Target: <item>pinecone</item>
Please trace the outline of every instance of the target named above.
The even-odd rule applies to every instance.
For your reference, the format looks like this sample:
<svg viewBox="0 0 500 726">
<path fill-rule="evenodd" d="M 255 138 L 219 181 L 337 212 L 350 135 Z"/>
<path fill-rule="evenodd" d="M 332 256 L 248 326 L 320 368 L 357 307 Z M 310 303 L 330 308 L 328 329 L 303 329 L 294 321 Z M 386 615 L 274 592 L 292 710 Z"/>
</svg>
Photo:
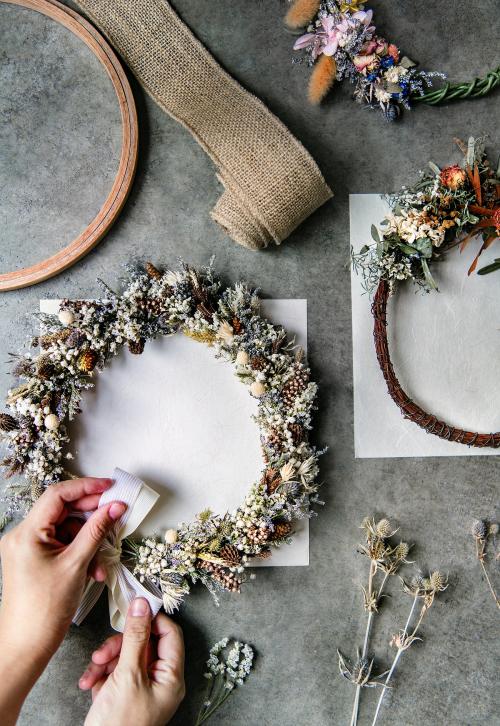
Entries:
<svg viewBox="0 0 500 726">
<path fill-rule="evenodd" d="M 137 340 L 128 340 L 128 346 L 129 350 L 132 354 L 137 355 L 141 354 L 144 350 L 145 344 L 145 339 L 141 338 Z"/>
<path fill-rule="evenodd" d="M 271 557 L 272 553 L 270 549 L 269 548 L 265 548 L 260 551 L 260 552 L 255 554 L 254 557 L 261 559 L 267 559 Z"/>
<path fill-rule="evenodd" d="M 44 380 L 48 380 L 53 376 L 55 371 L 55 367 L 49 356 L 41 356 L 37 361 L 37 370 L 36 370 L 38 377 Z"/>
<path fill-rule="evenodd" d="M 281 395 L 284 402 L 287 406 L 291 407 L 299 393 L 303 391 L 306 387 L 309 379 L 309 374 L 302 364 L 299 363 L 295 363 L 293 369 L 293 373 L 292 375 L 285 384 L 282 389 Z"/>
<path fill-rule="evenodd" d="M 292 435 L 292 439 L 294 446 L 298 446 L 302 442 L 304 438 L 304 430 L 301 425 L 296 423 L 288 424 L 288 429 Z"/>
<path fill-rule="evenodd" d="M 160 279 L 162 278 L 162 274 L 160 270 L 154 266 L 151 262 L 147 262 L 145 266 L 145 269 L 148 276 L 153 279 Z"/>
<path fill-rule="evenodd" d="M 292 531 L 292 525 L 288 522 L 281 522 L 276 524 L 275 525 L 275 529 L 273 533 L 272 540 L 279 540 L 289 536 Z"/>
<path fill-rule="evenodd" d="M 277 470 L 270 468 L 264 472 L 261 482 L 266 488 L 267 494 L 273 494 L 281 482 L 281 479 Z"/>
<path fill-rule="evenodd" d="M 19 427 L 17 420 L 11 415 L 7 413 L 0 413 L 0 430 L 6 432 L 17 430 Z"/>
<path fill-rule="evenodd" d="M 213 563 L 202 560 L 197 560 L 197 566 L 201 569 L 207 571 L 215 581 L 219 583 L 223 589 L 232 592 L 240 592 L 241 580 L 233 573 L 221 566 Z"/>
<path fill-rule="evenodd" d="M 85 373 L 91 372 L 95 367 L 97 363 L 98 358 L 97 353 L 91 350 L 87 350 L 80 355 L 77 362 L 77 366 L 79 370 Z"/>
<path fill-rule="evenodd" d="M 241 556 L 239 551 L 234 545 L 226 544 L 221 549 L 219 553 L 220 558 L 224 560 L 231 566 L 238 566 L 241 562 Z"/>
<path fill-rule="evenodd" d="M 262 356 L 255 356 L 250 359 L 250 364 L 252 369 L 254 370 L 261 371 L 265 369 L 267 365 L 267 363 L 266 359 Z"/>
<path fill-rule="evenodd" d="M 282 451 L 283 447 L 282 438 L 276 429 L 272 429 L 268 436 L 266 440 L 266 445 L 273 448 L 277 452 Z"/>
<path fill-rule="evenodd" d="M 232 321 L 232 325 L 235 335 L 237 335 L 241 333 L 243 329 L 243 325 L 239 319 L 240 318 L 234 317 L 233 317 Z"/>
<path fill-rule="evenodd" d="M 246 533 L 247 537 L 251 543 L 259 545 L 265 543 L 269 539 L 270 533 L 266 527 L 262 526 L 258 527 L 254 525 L 247 529 Z"/>
</svg>

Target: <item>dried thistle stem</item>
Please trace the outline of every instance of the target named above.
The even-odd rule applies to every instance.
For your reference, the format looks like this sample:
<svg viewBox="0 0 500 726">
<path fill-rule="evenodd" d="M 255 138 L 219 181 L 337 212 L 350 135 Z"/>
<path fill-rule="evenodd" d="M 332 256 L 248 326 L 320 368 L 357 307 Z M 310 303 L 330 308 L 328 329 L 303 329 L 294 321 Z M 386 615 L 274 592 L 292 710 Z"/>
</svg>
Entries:
<svg viewBox="0 0 500 726">
<path fill-rule="evenodd" d="M 397 651 L 383 685 L 371 726 L 375 726 L 382 703 L 387 688 L 399 660 L 405 648 L 399 647 Z M 413 601 L 406 623 L 403 630 L 402 638 L 403 642 L 407 638 L 408 630 L 418 599 L 418 595 L 415 595 Z M 426 611 L 425 607 L 422 607 L 421 613 L 418 621 L 409 639 L 414 638 Z"/>
<path fill-rule="evenodd" d="M 500 609 L 500 601 L 492 582 L 488 574 L 484 561 L 486 557 L 487 534 L 485 538 L 475 536 L 476 550 L 476 556 L 481 566 L 487 584 L 495 602 L 496 606 Z"/>
</svg>

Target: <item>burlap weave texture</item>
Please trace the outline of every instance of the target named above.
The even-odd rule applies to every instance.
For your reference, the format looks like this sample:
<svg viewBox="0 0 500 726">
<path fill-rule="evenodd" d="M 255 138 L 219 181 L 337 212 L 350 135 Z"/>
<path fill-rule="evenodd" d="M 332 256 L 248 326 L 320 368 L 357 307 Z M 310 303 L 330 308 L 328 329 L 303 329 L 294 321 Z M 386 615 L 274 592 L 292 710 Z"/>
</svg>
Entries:
<svg viewBox="0 0 500 726">
<path fill-rule="evenodd" d="M 212 216 L 236 242 L 252 249 L 264 248 L 272 241 L 279 244 L 306 218 L 333 195 L 312 157 L 287 129 L 258 98 L 248 92 L 222 69 L 181 20 L 166 0 L 77 0 L 80 6 L 99 29 L 107 36 L 144 88 L 163 110 L 185 126 L 213 160 L 225 190 L 212 211 Z"/>
</svg>

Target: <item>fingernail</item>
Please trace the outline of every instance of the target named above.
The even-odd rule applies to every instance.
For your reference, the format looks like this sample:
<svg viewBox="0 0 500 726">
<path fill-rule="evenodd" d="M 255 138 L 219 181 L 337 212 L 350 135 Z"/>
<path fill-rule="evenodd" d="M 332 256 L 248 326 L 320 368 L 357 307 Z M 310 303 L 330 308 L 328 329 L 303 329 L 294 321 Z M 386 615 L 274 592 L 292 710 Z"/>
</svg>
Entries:
<svg viewBox="0 0 500 726">
<path fill-rule="evenodd" d="M 88 677 L 89 674 L 87 670 L 80 678 L 79 681 L 79 686 L 82 687 L 84 686 L 85 682 Z"/>
<path fill-rule="evenodd" d="M 132 616 L 145 616 L 150 612 L 149 604 L 146 599 L 142 598 L 137 598 L 132 601 L 130 608 L 130 612 Z"/>
<path fill-rule="evenodd" d="M 109 509 L 109 515 L 112 520 L 117 520 L 122 516 L 128 506 L 122 502 L 113 502 Z"/>
</svg>

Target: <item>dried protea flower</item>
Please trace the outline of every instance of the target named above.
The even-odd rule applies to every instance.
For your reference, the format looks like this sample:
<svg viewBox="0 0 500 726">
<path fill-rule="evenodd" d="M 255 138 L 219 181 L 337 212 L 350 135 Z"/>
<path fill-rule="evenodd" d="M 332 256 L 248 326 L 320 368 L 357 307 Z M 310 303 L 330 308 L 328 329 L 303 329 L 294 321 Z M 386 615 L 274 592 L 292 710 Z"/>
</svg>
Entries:
<svg viewBox="0 0 500 726">
<path fill-rule="evenodd" d="M 473 524 L 471 528 L 471 532 L 474 537 L 482 540 L 487 538 L 488 532 L 488 527 L 487 523 L 483 520 L 476 520 Z"/>
<path fill-rule="evenodd" d="M 15 365 L 12 371 L 13 375 L 17 377 L 28 376 L 32 373 L 32 361 L 27 358 L 21 358 Z"/>
<path fill-rule="evenodd" d="M 440 173 L 440 181 L 443 186 L 451 190 L 456 190 L 464 186 L 467 176 L 467 175 L 464 169 L 457 165 L 452 165 L 442 169 Z"/>
</svg>

